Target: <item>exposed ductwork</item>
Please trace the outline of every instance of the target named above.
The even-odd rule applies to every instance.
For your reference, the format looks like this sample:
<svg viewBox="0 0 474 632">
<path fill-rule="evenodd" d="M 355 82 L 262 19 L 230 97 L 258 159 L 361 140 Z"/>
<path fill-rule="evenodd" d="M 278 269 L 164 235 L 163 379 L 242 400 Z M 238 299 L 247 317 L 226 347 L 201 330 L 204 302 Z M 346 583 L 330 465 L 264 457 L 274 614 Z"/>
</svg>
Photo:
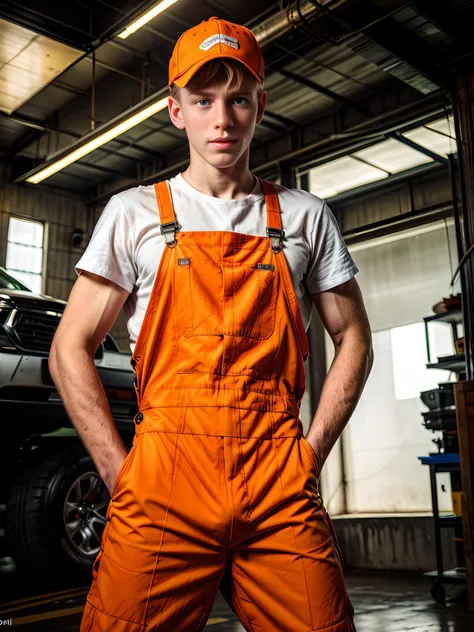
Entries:
<svg viewBox="0 0 474 632">
<path fill-rule="evenodd" d="M 322 42 L 326 41 L 334 45 L 342 43 L 381 68 L 425 95 L 431 94 L 439 90 L 439 85 L 416 67 L 373 40 L 364 33 L 373 24 L 368 24 L 362 29 L 352 28 L 340 18 L 341 10 L 345 9 L 344 5 L 354 5 L 353 0 L 300 0 L 291 3 L 284 9 L 252 28 L 262 48 L 282 36 L 293 28 L 304 26 L 315 29 L 312 36 Z M 403 9 L 410 3 L 400 0 L 392 8 L 387 17 Z M 338 39 L 333 32 L 329 32 L 329 25 L 334 32 L 334 27 L 339 28 L 341 35 Z"/>
<path fill-rule="evenodd" d="M 315 15 L 317 11 L 317 7 L 309 0 L 301 0 L 298 11 L 298 2 L 292 2 L 284 9 L 268 18 L 256 26 L 252 27 L 252 31 L 262 47 L 267 45 L 302 23 L 301 15 L 305 19 L 309 19 Z M 322 4 L 328 4 L 332 0 L 322 0 Z"/>
</svg>

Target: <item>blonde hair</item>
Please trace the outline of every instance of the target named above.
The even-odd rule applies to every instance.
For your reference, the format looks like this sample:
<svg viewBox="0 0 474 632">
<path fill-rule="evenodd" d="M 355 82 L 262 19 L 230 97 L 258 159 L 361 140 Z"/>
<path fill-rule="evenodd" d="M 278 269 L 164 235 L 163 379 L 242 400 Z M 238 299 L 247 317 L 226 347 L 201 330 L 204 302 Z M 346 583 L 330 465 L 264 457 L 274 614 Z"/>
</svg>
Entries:
<svg viewBox="0 0 474 632">
<path fill-rule="evenodd" d="M 240 90 L 246 76 L 248 76 L 254 79 L 259 96 L 264 92 L 263 84 L 256 79 L 251 74 L 240 62 L 230 59 L 222 58 L 224 59 L 213 60 L 207 63 L 197 71 L 195 75 L 191 78 L 186 87 L 192 90 L 196 90 L 200 88 L 216 86 L 224 83 L 227 90 Z M 170 95 L 179 102 L 180 89 L 174 82 L 170 88 Z"/>
</svg>

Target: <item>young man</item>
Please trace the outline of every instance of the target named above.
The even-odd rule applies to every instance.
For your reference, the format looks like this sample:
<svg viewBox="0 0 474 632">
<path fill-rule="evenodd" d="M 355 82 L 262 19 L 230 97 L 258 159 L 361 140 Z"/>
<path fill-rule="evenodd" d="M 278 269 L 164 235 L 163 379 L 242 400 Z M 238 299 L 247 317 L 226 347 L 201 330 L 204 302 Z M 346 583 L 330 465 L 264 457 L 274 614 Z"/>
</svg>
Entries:
<svg viewBox="0 0 474 632">
<path fill-rule="evenodd" d="M 198 631 L 204 628 L 219 586 L 247 631 L 346 632 L 355 631 L 337 549 L 318 488 L 319 471 L 355 407 L 371 366 L 370 330 L 355 276 L 357 271 L 326 204 L 310 194 L 262 182 L 249 171 L 249 145 L 266 106 L 263 59 L 256 39 L 248 29 L 213 17 L 184 33 L 176 44 L 170 64 L 170 117 L 175 126 L 187 132 L 191 163 L 185 172 L 152 187 L 139 187 L 114 196 L 104 210 L 87 249 L 75 270 L 80 271 L 52 347 L 50 367 L 66 408 L 111 494 L 106 524 L 80 631 Z M 94 352 L 125 304 L 131 341 L 139 411 L 135 418 L 135 443 L 128 455 L 116 431 L 93 361 Z M 328 375 L 310 431 L 305 439 L 299 413 L 305 386 L 304 360 L 308 357 L 307 328 L 313 301 L 336 347 L 336 356 Z"/>
</svg>

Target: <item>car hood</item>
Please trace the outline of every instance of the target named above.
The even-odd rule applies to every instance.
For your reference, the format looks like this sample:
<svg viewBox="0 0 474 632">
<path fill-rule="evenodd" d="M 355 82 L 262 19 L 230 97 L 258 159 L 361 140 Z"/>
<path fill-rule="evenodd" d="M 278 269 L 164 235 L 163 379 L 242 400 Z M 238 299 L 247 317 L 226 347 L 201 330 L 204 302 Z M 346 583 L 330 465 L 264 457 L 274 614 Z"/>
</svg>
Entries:
<svg viewBox="0 0 474 632">
<path fill-rule="evenodd" d="M 40 307 L 44 309 L 53 308 L 60 308 L 61 311 L 64 311 L 64 306 L 68 303 L 64 301 L 47 295 L 37 294 L 33 292 L 20 290 L 13 290 L 4 288 L 0 288 L 0 296 L 8 296 L 12 301 L 15 307 L 27 306 L 30 307 Z"/>
</svg>

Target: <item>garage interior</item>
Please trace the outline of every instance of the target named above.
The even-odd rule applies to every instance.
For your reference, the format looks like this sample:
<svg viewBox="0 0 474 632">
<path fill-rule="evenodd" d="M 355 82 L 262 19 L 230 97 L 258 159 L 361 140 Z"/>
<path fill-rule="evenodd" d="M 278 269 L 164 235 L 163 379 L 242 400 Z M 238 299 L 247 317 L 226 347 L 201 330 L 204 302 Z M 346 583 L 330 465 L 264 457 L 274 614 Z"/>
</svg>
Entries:
<svg viewBox="0 0 474 632">
<path fill-rule="evenodd" d="M 0 269 L 27 287 L 0 286 L 0 326 L 12 324 L 11 290 L 44 297 L 16 310 L 60 310 L 77 279 L 74 268 L 86 247 L 104 207 L 113 194 L 138 186 L 147 186 L 183 171 L 188 163 L 187 137 L 170 123 L 167 107 L 167 62 L 182 31 L 213 15 L 248 26 L 257 36 L 265 57 L 268 106 L 251 146 L 250 167 L 254 174 L 289 188 L 302 188 L 328 201 L 359 270 L 358 278 L 371 324 L 376 362 L 357 409 L 321 472 L 320 490 L 337 530 L 358 632 L 466 632 L 474 630 L 474 373 L 474 267 L 472 249 L 474 238 L 474 1 L 470 0 L 263 0 L 141 1 L 71 0 L 67 3 L 11 1 L 0 4 Z M 26 320 L 18 347 L 12 347 L 0 329 L 0 402 L 5 454 L 0 465 L 0 618 L 30 630 L 77 630 L 89 584 L 90 566 L 51 572 L 43 564 L 53 549 L 46 548 L 55 526 L 42 524 L 40 503 L 27 516 L 20 503 L 31 503 L 33 472 L 51 472 L 56 452 L 77 441 L 64 413 L 55 413 L 60 422 L 48 424 L 50 406 L 61 407 L 51 381 L 43 374 L 40 386 L 27 383 L 27 362 L 45 361 L 53 334 L 36 330 L 36 320 Z M 311 355 L 307 363 L 307 389 L 301 417 L 306 430 L 315 412 L 322 384 L 335 352 L 315 310 L 308 333 Z M 130 350 L 125 318 L 122 312 L 103 348 L 122 368 L 128 364 Z M 219 597 L 205 630 L 244 630 Z M 34 538 L 44 529 L 44 547 L 36 561 Z M 116 400 L 127 400 L 125 382 L 114 390 Z M 153 10 L 153 16 L 141 26 L 135 22 Z M 133 413 L 121 422 L 131 430 Z"/>
</svg>

